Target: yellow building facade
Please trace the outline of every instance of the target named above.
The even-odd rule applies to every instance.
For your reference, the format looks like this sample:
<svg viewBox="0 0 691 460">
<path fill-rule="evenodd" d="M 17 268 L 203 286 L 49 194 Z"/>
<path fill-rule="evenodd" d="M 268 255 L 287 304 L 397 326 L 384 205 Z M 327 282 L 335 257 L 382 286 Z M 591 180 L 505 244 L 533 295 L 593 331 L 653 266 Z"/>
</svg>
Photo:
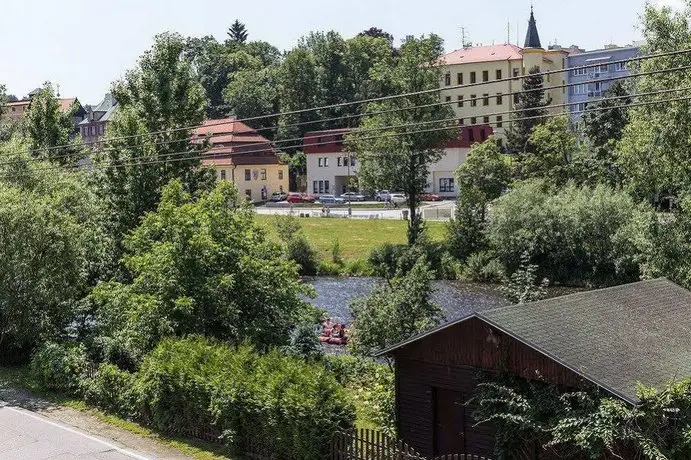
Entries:
<svg viewBox="0 0 691 460">
<path fill-rule="evenodd" d="M 511 124 L 512 113 L 518 100 L 518 94 L 522 89 L 523 77 L 536 67 L 542 72 L 554 72 L 544 76 L 545 100 L 552 106 L 558 106 L 549 109 L 551 113 L 566 112 L 564 105 L 567 100 L 566 75 L 566 58 L 568 54 L 565 50 L 546 50 L 541 47 L 532 11 L 525 48 L 510 44 L 468 47 L 448 53 L 442 59 L 441 101 L 452 106 L 456 116 L 462 125 L 490 125 L 501 139 Z"/>
</svg>

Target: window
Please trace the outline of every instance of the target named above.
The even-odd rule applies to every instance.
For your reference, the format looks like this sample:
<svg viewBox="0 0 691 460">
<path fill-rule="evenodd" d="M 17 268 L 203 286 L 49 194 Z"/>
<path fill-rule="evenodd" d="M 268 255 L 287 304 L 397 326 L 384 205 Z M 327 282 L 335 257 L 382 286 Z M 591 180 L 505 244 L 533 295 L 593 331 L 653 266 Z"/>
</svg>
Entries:
<svg viewBox="0 0 691 460">
<path fill-rule="evenodd" d="M 486 70 L 482 72 L 482 76 L 483 82 L 485 82 L 489 81 L 489 72 L 490 71 Z"/>
<path fill-rule="evenodd" d="M 477 118 L 475 117 L 471 117 L 470 122 L 471 120 L 471 125 L 475 125 L 477 122 Z"/>
<path fill-rule="evenodd" d="M 324 158 L 320 157 L 318 159 L 318 167 L 323 167 L 323 159 Z"/>
<path fill-rule="evenodd" d="M 463 95 L 459 95 L 458 97 L 457 95 L 457 101 L 458 107 L 462 107 L 464 106 L 463 97 L 464 97 Z"/>
<path fill-rule="evenodd" d="M 98 130 L 99 128 L 99 134 L 102 135 L 104 134 L 104 128 L 105 128 L 104 124 L 100 124 Z"/>
<path fill-rule="evenodd" d="M 12 112 L 15 112 L 16 110 L 16 108 L 14 107 L 12 107 Z"/>
<path fill-rule="evenodd" d="M 471 107 L 477 107 L 477 102 L 476 95 L 471 95 Z"/>
<path fill-rule="evenodd" d="M 578 103 L 576 107 L 576 112 L 584 112 L 587 108 L 587 103 Z"/>
<path fill-rule="evenodd" d="M 501 69 L 497 69 L 495 73 L 496 80 L 501 80 L 502 78 L 502 71 Z"/>
<path fill-rule="evenodd" d="M 90 135 L 93 136 L 96 134 L 95 127 L 96 126 L 91 126 L 89 127 Z"/>
<path fill-rule="evenodd" d="M 517 93 L 513 95 L 513 98 L 514 104 L 518 104 L 520 101 L 520 95 Z"/>
<path fill-rule="evenodd" d="M 476 78 L 476 72 L 470 72 L 470 82 L 471 84 L 476 83 L 477 79 Z"/>
<path fill-rule="evenodd" d="M 350 163 L 351 167 L 355 167 L 356 165 L 356 159 L 352 157 L 350 159 Z"/>
<path fill-rule="evenodd" d="M 619 62 L 614 64 L 614 71 L 623 71 L 628 70 L 628 63 L 626 62 Z"/>
<path fill-rule="evenodd" d="M 245 194 L 247 198 L 247 200 L 252 201 L 252 190 L 250 189 L 246 189 L 245 192 Z"/>
<path fill-rule="evenodd" d="M 445 100 L 446 102 L 450 102 L 451 100 L 451 96 L 446 96 Z"/>
<path fill-rule="evenodd" d="M 496 124 L 497 128 L 502 128 L 503 126 L 503 117 L 501 116 L 497 116 L 496 119 Z"/>
<path fill-rule="evenodd" d="M 445 85 L 447 86 L 451 85 L 451 75 L 450 73 L 446 73 L 445 76 Z"/>
<path fill-rule="evenodd" d="M 464 78 L 463 77 L 463 73 L 458 73 L 457 76 L 457 84 L 462 86 Z"/>
<path fill-rule="evenodd" d="M 581 67 L 573 70 L 573 75 L 576 76 L 583 76 L 587 74 L 587 69 L 585 68 Z"/>
<path fill-rule="evenodd" d="M 330 193 L 330 187 L 329 182 L 330 181 L 326 180 L 324 182 L 324 189 L 326 194 Z"/>
<path fill-rule="evenodd" d="M 319 181 L 318 184 L 319 184 L 318 188 L 318 192 L 316 192 L 320 194 L 324 193 L 324 181 Z"/>
<path fill-rule="evenodd" d="M 348 157 L 343 157 L 343 166 L 349 166 L 349 161 Z"/>
<path fill-rule="evenodd" d="M 596 72 L 603 73 L 608 73 L 609 71 L 609 65 L 607 64 L 603 64 L 596 68 Z"/>
<path fill-rule="evenodd" d="M 488 124 L 490 121 L 490 117 L 488 116 L 484 116 L 483 119 L 483 123 Z"/>
<path fill-rule="evenodd" d="M 516 80 L 517 79 L 520 73 L 520 70 L 518 68 L 514 68 L 513 71 L 513 76 Z"/>
<path fill-rule="evenodd" d="M 246 169 L 244 171 L 245 179 L 246 183 L 248 181 L 251 181 L 251 171 L 250 169 Z"/>
<path fill-rule="evenodd" d="M 284 172 L 281 168 L 278 172 L 278 180 L 282 181 L 284 178 Z"/>
<path fill-rule="evenodd" d="M 328 167 L 329 165 L 329 160 L 328 162 L 329 158 L 327 157 L 325 157 L 323 158 L 324 162 L 324 167 Z"/>
<path fill-rule="evenodd" d="M 440 178 L 439 181 L 439 191 L 442 193 L 453 193 L 454 191 L 454 179 L 452 178 Z"/>
<path fill-rule="evenodd" d="M 588 90 L 588 85 L 586 84 L 578 84 L 580 85 L 575 85 L 573 88 L 573 94 L 580 95 L 586 94 Z"/>
<path fill-rule="evenodd" d="M 260 177 L 262 181 L 266 181 L 267 179 L 267 170 L 265 169 L 261 169 L 260 172 Z"/>
<path fill-rule="evenodd" d="M 461 118 L 459 119 L 458 120 L 459 124 L 462 125 L 464 124 L 464 120 L 465 119 Z"/>
<path fill-rule="evenodd" d="M 340 166 L 338 167 L 342 166 L 342 157 L 338 157 L 337 160 L 337 166 Z"/>
<path fill-rule="evenodd" d="M 319 186 L 318 181 L 313 181 L 313 192 L 314 194 L 318 194 L 319 192 Z"/>
<path fill-rule="evenodd" d="M 489 94 L 485 93 L 484 95 L 483 93 L 483 106 L 489 106 Z"/>
<path fill-rule="evenodd" d="M 220 179 L 223 181 L 227 180 L 226 179 L 226 171 L 227 170 L 224 169 L 220 170 Z"/>
<path fill-rule="evenodd" d="M 503 105 L 503 94 L 501 93 L 497 93 L 496 98 L 496 104 L 499 105 Z"/>
</svg>

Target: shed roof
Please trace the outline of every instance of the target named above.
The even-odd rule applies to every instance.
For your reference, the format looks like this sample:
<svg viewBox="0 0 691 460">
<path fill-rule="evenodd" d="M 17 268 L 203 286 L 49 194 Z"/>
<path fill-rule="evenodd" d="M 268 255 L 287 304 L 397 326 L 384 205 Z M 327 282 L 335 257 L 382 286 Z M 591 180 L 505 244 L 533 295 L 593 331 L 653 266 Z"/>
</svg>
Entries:
<svg viewBox="0 0 691 460">
<path fill-rule="evenodd" d="M 381 354 L 387 353 L 475 316 L 577 373 L 620 398 L 633 404 L 637 403 L 636 386 L 640 383 L 660 389 L 671 382 L 691 376 L 691 292 L 665 279 L 657 279 L 609 288 L 579 293 L 531 303 L 484 311 L 445 325 L 385 350 Z"/>
</svg>

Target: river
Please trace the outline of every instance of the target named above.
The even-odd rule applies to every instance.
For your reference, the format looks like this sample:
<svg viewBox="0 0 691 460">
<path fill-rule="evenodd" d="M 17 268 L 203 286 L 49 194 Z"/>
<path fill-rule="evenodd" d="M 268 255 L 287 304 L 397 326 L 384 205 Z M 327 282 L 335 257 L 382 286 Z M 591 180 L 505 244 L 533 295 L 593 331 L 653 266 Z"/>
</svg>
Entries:
<svg viewBox="0 0 691 460">
<path fill-rule="evenodd" d="M 449 321 L 466 316 L 474 312 L 506 305 L 508 304 L 495 287 L 481 284 L 456 281 L 435 281 L 432 300 L 440 305 L 445 314 L 445 319 Z M 376 278 L 357 277 L 351 278 L 325 277 L 305 278 L 305 282 L 313 286 L 316 292 L 316 298 L 311 299 L 311 303 L 325 310 L 334 321 L 350 324 L 352 319 L 350 313 L 349 304 L 354 299 L 368 296 L 372 289 L 383 280 Z"/>
</svg>

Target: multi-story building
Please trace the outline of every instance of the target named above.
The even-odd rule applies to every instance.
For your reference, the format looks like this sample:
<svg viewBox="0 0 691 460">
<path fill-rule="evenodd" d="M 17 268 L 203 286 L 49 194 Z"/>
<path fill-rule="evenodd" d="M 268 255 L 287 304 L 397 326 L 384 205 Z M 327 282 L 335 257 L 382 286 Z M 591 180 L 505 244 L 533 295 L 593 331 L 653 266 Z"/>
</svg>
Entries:
<svg viewBox="0 0 691 460">
<path fill-rule="evenodd" d="M 117 102 L 111 94 L 106 94 L 103 100 L 89 111 L 87 116 L 77 125 L 83 140 L 87 144 L 92 144 L 96 142 L 104 136 L 107 126 L 114 114 L 117 106 Z"/>
<path fill-rule="evenodd" d="M 545 94 L 548 102 L 553 105 L 563 105 L 566 101 L 566 75 L 558 71 L 566 68 L 568 51 L 560 49 L 546 50 L 542 48 L 534 15 L 532 9 L 524 48 L 511 44 L 468 47 L 451 52 L 443 57 L 444 66 L 442 71 L 441 94 L 442 101 L 451 104 L 461 124 L 465 125 L 492 124 L 498 136 L 503 136 L 511 121 L 511 112 L 518 101 L 518 93 L 522 88 L 522 77 L 535 67 L 543 71 L 557 71 L 544 77 Z M 477 85 L 458 88 L 443 89 L 450 86 Z M 565 111 L 560 106 L 552 111 Z"/>
<path fill-rule="evenodd" d="M 570 115 L 572 122 L 577 122 L 589 103 L 601 98 L 607 90 L 618 78 L 630 75 L 629 67 L 626 62 L 618 62 L 637 57 L 640 53 L 640 48 L 636 46 L 619 47 L 615 45 L 608 45 L 603 49 L 568 55 L 567 66 L 571 69 L 568 73 L 568 99 Z M 596 66 L 585 68 L 578 68 L 584 66 Z"/>
<path fill-rule="evenodd" d="M 269 140 L 258 134 L 255 130 L 232 117 L 227 119 L 206 120 L 203 125 L 195 130 L 193 142 L 201 142 L 208 143 L 209 149 L 204 153 L 203 164 L 212 167 L 216 170 L 219 180 L 233 182 L 240 193 L 244 193 L 251 202 L 267 201 L 273 192 L 288 192 L 289 183 L 288 168 L 280 159 L 279 152 L 274 148 Z"/>
<path fill-rule="evenodd" d="M 37 89 L 32 91 L 29 95 L 21 100 L 5 104 L 2 111 L 1 121 L 11 123 L 15 123 L 22 122 L 25 118 L 31 104 L 33 96 L 41 90 Z M 62 113 L 71 113 L 73 121 L 75 126 L 83 120 L 87 113 L 82 105 L 77 98 L 58 98 L 58 100 Z"/>
<path fill-rule="evenodd" d="M 330 194 L 341 195 L 350 189 L 363 191 L 361 187 L 356 186 L 359 164 L 355 154 L 344 149 L 343 137 L 348 133 L 347 128 L 338 130 L 316 131 L 306 133 L 303 142 L 303 150 L 306 155 L 306 163 L 308 192 L 318 195 L 323 194 Z M 444 155 L 438 162 L 431 166 L 426 191 L 437 194 L 443 197 L 456 197 L 457 193 L 454 174 L 459 165 L 464 162 L 473 143 L 486 140 L 493 132 L 491 126 L 474 126 L 463 128 L 458 139 L 447 143 L 444 148 Z"/>
</svg>

